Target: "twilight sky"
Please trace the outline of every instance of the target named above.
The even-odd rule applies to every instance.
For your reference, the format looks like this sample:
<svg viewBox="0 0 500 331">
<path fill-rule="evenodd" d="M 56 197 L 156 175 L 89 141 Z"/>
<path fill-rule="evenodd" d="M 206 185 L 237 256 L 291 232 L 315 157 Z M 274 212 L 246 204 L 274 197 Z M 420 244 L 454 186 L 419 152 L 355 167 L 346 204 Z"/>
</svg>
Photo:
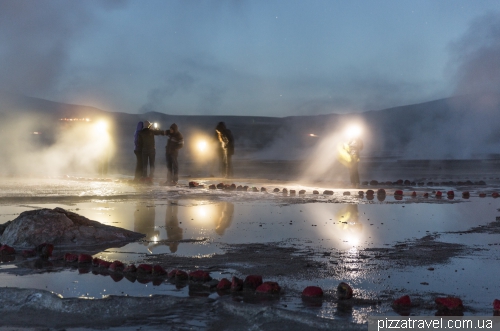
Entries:
<svg viewBox="0 0 500 331">
<path fill-rule="evenodd" d="M 94 106 L 104 110 L 137 113 L 152 111 L 174 114 L 290 116 L 312 114 L 358 112 L 428 101 L 500 83 L 500 0 L 256 0 L 100 0 L 71 1 L 63 0 L 0 0 L 0 89 L 55 101 Z"/>
</svg>

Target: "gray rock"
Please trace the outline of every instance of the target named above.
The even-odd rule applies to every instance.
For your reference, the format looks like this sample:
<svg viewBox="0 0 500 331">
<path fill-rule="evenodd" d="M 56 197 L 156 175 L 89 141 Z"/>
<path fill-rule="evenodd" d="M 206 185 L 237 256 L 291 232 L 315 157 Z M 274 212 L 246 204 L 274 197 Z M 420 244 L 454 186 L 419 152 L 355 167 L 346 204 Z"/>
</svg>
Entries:
<svg viewBox="0 0 500 331">
<path fill-rule="evenodd" d="M 14 247 L 31 248 L 43 243 L 50 243 L 60 246 L 92 246 L 105 244 L 109 243 L 134 241 L 144 236 L 143 234 L 112 226 L 105 225 L 88 219 L 75 213 L 67 211 L 61 208 L 43 209 L 23 212 L 6 227 L 0 238 L 0 242 Z"/>
</svg>

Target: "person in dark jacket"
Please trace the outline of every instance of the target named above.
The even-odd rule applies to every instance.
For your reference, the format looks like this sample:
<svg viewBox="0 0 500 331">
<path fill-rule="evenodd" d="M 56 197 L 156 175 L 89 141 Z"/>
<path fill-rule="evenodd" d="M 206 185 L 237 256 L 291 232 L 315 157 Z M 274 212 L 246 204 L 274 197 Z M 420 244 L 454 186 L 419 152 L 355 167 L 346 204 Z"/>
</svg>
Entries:
<svg viewBox="0 0 500 331">
<path fill-rule="evenodd" d="M 232 157 L 234 153 L 234 139 L 232 134 L 230 130 L 226 128 L 225 122 L 219 122 L 215 129 L 222 147 L 223 151 L 223 168 L 222 175 L 226 178 L 230 178 L 233 176 Z"/>
<path fill-rule="evenodd" d="M 138 147 L 140 148 L 142 155 L 142 177 L 144 181 L 147 177 L 151 182 L 154 176 L 155 164 L 155 135 L 164 135 L 166 131 L 153 129 L 150 128 L 152 124 L 148 121 L 143 121 L 143 128 L 140 132 L 138 138 Z M 150 169 L 149 178 L 148 175 L 148 164 L 149 162 Z"/>
<path fill-rule="evenodd" d="M 178 151 L 182 148 L 184 144 L 184 140 L 182 134 L 179 132 L 178 127 L 174 122 L 170 127 L 170 131 L 165 131 L 165 133 L 168 137 L 166 148 L 167 175 L 167 181 L 162 185 L 173 186 L 177 185 L 178 181 Z"/>
<path fill-rule="evenodd" d="M 142 150 L 140 146 L 139 145 L 139 135 L 142 130 L 144 126 L 142 121 L 138 122 L 134 136 L 134 153 L 136 157 L 136 164 L 134 176 L 134 182 L 136 182 L 140 180 L 142 176 L 143 167 L 142 166 Z"/>
</svg>

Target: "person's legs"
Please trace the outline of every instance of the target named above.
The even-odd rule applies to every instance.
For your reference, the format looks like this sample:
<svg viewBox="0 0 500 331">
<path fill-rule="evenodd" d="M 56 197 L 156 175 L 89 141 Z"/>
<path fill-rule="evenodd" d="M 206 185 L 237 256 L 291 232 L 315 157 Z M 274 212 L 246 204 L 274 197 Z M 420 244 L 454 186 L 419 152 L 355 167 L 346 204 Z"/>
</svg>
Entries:
<svg viewBox="0 0 500 331">
<path fill-rule="evenodd" d="M 354 187 L 355 186 L 359 185 L 360 182 L 358 170 L 358 162 L 353 160 L 351 163 L 350 172 L 350 177 L 351 183 Z"/>
<path fill-rule="evenodd" d="M 155 152 L 153 152 L 149 154 L 150 170 L 150 179 L 153 179 L 155 170 Z"/>
<path fill-rule="evenodd" d="M 134 176 L 134 180 L 136 181 L 140 179 L 141 178 L 143 169 L 142 168 L 142 152 L 134 151 L 134 153 L 136 157 L 136 164 Z"/>
<path fill-rule="evenodd" d="M 142 176 L 143 178 L 147 178 L 148 162 L 149 156 L 147 152 L 143 151 L 142 154 Z"/>
<path fill-rule="evenodd" d="M 223 165 L 222 176 L 226 178 L 228 177 L 228 170 L 229 172 L 228 163 L 228 153 L 227 149 L 224 149 L 223 154 Z"/>
<path fill-rule="evenodd" d="M 172 183 L 177 184 L 178 180 L 178 164 L 177 155 L 172 155 L 171 158 L 171 163 L 172 179 Z"/>
<path fill-rule="evenodd" d="M 170 154 L 166 154 L 167 170 L 167 182 L 166 180 L 167 185 L 171 183 L 172 181 L 172 165 L 173 167 L 172 161 L 172 157 Z"/>
</svg>

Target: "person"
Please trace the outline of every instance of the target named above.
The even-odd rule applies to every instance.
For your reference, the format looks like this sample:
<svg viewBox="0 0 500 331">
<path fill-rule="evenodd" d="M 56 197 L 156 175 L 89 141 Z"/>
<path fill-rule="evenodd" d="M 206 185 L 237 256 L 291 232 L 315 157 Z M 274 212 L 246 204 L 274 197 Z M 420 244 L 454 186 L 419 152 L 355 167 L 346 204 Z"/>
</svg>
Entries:
<svg viewBox="0 0 500 331">
<path fill-rule="evenodd" d="M 358 188 L 360 183 L 359 173 L 358 170 L 359 156 L 360 152 L 363 148 L 363 142 L 359 137 L 355 136 L 349 140 L 345 147 L 346 150 L 349 154 L 351 159 L 349 164 L 350 178 L 351 183 L 353 187 Z"/>
<path fill-rule="evenodd" d="M 143 128 L 143 121 L 139 121 L 137 125 L 136 130 L 134 134 L 134 153 L 136 157 L 136 164 L 134 176 L 134 182 L 137 182 L 141 180 L 143 168 L 142 165 L 142 151 L 140 146 L 139 145 L 139 135 Z"/>
<path fill-rule="evenodd" d="M 152 123 L 148 121 L 143 121 L 143 128 L 140 132 L 138 138 L 138 146 L 141 151 L 142 157 L 142 180 L 147 181 L 145 180 L 152 181 L 154 176 L 155 166 L 155 153 L 156 155 L 155 146 L 155 135 L 164 135 L 165 131 L 162 130 L 152 129 L 151 128 Z M 148 163 L 150 168 L 149 177 L 148 174 Z"/>
<path fill-rule="evenodd" d="M 211 165 L 210 173 L 210 177 L 215 177 L 215 174 L 218 174 L 218 176 L 222 176 L 224 167 L 223 166 L 224 159 L 223 154 L 224 156 L 224 151 L 219 140 L 219 134 L 215 130 L 213 140 L 211 140 L 211 145 L 214 151 L 212 160 Z"/>
<path fill-rule="evenodd" d="M 182 148 L 184 144 L 184 140 L 182 134 L 179 132 L 177 124 L 173 123 L 168 131 L 165 131 L 165 133 L 168 137 L 166 148 L 167 175 L 167 181 L 162 185 L 173 186 L 177 185 L 178 181 L 178 173 L 179 169 L 178 164 L 178 151 Z"/>
<path fill-rule="evenodd" d="M 230 130 L 226 128 L 225 122 L 219 122 L 216 127 L 216 131 L 223 150 L 223 168 L 222 175 L 226 178 L 230 178 L 233 176 L 232 157 L 234 153 L 234 139 L 232 134 Z"/>
</svg>

